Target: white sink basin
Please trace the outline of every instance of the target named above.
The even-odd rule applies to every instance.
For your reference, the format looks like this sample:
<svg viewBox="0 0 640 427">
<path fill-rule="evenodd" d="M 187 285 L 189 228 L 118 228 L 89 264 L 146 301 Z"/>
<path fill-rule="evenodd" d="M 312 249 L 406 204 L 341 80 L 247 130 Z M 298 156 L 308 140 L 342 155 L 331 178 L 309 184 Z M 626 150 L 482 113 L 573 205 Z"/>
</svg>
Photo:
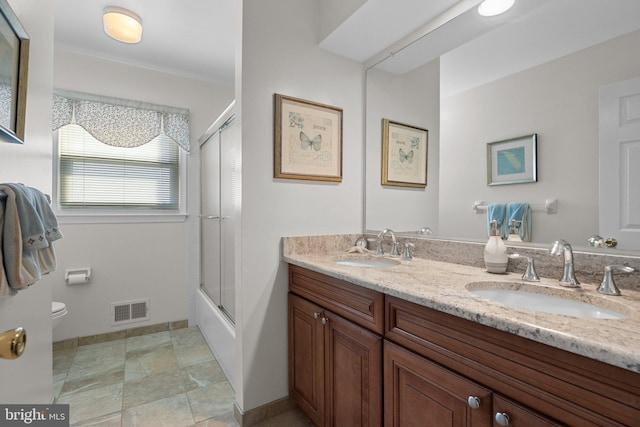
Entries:
<svg viewBox="0 0 640 427">
<path fill-rule="evenodd" d="M 563 315 L 581 318 L 614 319 L 620 319 L 629 317 L 622 312 L 614 310 L 611 302 L 603 299 L 601 302 L 610 308 L 601 306 L 598 301 L 585 302 L 559 295 L 551 295 L 550 292 L 562 294 L 563 290 L 515 283 L 509 284 L 492 283 L 493 287 L 477 283 L 467 285 L 467 289 L 475 295 L 512 307 L 527 310 L 538 312 Z"/>
<path fill-rule="evenodd" d="M 397 261 L 386 259 L 375 259 L 371 258 L 361 259 L 355 258 L 353 259 L 345 259 L 337 260 L 336 264 L 347 266 L 355 267 L 374 268 L 381 268 L 390 267 L 398 265 Z"/>
</svg>

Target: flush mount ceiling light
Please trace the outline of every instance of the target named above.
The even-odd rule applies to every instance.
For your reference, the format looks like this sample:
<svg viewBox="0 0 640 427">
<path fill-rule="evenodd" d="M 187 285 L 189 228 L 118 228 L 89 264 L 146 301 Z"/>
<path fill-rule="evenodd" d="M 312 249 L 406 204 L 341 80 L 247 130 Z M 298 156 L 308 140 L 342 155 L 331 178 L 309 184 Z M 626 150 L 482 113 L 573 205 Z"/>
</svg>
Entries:
<svg viewBox="0 0 640 427">
<path fill-rule="evenodd" d="M 510 9 L 514 4 L 515 0 L 484 0 L 478 7 L 478 12 L 480 15 L 489 17 L 498 15 L 503 13 Z"/>
<path fill-rule="evenodd" d="M 103 12 L 103 27 L 106 34 L 116 40 L 126 43 L 137 43 L 141 41 L 142 35 L 142 19 L 134 13 L 124 8 L 112 6 L 107 6 Z"/>
</svg>

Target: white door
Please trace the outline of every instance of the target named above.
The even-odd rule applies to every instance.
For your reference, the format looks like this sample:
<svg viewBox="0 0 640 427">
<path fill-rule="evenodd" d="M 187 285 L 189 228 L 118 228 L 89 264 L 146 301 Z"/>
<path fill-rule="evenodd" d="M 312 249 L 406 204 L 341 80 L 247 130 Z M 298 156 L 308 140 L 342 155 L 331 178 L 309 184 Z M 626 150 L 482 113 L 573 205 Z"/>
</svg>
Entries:
<svg viewBox="0 0 640 427">
<path fill-rule="evenodd" d="M 602 237 L 612 237 L 618 240 L 618 249 L 640 250 L 640 77 L 600 87 L 599 107 L 599 207 L 599 232 Z"/>
<path fill-rule="evenodd" d="M 17 295 L 0 298 L 0 333 L 22 326 L 26 331 L 27 339 L 23 354 L 15 359 L 0 358 L 0 404 L 48 404 L 52 399 L 52 359 L 51 286 L 51 278 L 43 279 L 27 289 L 20 291 Z M 11 341 L 2 341 L 7 345 Z"/>
</svg>

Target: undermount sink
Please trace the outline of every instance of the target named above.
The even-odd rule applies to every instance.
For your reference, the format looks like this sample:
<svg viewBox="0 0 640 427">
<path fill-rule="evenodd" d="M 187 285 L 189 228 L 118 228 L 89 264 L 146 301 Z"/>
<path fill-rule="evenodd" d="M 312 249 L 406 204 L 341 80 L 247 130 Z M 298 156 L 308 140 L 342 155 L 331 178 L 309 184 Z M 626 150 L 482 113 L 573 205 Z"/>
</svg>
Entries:
<svg viewBox="0 0 640 427">
<path fill-rule="evenodd" d="M 334 262 L 340 265 L 353 267 L 376 268 L 382 268 L 396 266 L 398 265 L 398 262 L 394 260 L 381 258 L 352 258 L 348 259 L 340 259 Z"/>
<path fill-rule="evenodd" d="M 624 307 L 607 300 L 591 297 L 587 302 L 578 300 L 581 296 L 566 290 L 535 285 L 529 285 L 513 282 L 478 282 L 467 284 L 467 290 L 476 295 L 502 304 L 510 307 L 550 314 L 556 314 L 581 318 L 612 319 L 622 319 L 628 317 Z"/>
</svg>

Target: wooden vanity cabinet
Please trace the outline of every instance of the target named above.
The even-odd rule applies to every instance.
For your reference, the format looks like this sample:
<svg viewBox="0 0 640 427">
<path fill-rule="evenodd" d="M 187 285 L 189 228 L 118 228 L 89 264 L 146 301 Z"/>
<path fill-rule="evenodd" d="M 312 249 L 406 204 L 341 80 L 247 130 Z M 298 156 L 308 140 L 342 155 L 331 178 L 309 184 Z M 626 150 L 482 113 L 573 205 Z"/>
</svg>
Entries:
<svg viewBox="0 0 640 427">
<path fill-rule="evenodd" d="M 290 265 L 289 322 L 289 394 L 317 426 L 382 426 L 382 355 L 383 295 L 348 283 Z"/>
<path fill-rule="evenodd" d="M 381 426 L 399 427 L 412 426 L 537 426 L 640 426 L 640 374 L 540 343 L 324 275 L 291 265 L 289 269 L 289 394 L 318 426 Z"/>
<path fill-rule="evenodd" d="M 456 374 L 491 390 L 494 425 L 501 425 L 495 422 L 495 413 L 507 413 L 512 421 L 509 425 L 527 426 L 563 425 L 574 426 L 640 426 L 640 374 L 578 355 L 397 298 L 386 296 L 385 338 Z M 385 413 L 390 410 L 389 403 L 385 398 Z"/>
</svg>

